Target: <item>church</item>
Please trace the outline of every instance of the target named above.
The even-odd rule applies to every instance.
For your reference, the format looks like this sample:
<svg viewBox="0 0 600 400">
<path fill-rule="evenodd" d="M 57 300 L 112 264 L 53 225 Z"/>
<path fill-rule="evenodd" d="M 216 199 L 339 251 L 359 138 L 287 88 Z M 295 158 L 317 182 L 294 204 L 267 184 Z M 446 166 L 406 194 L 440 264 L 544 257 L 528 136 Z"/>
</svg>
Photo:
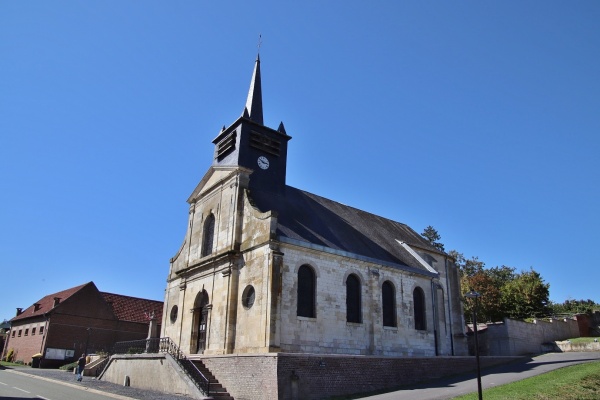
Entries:
<svg viewBox="0 0 600 400">
<path fill-rule="evenodd" d="M 276 129 L 265 126 L 263 120 L 260 56 L 256 58 L 245 108 L 240 117 L 216 135 L 212 165 L 188 198 L 189 216 L 186 235 L 181 246 L 171 260 L 165 295 L 161 336 L 171 338 L 185 354 L 207 357 L 222 355 L 288 354 L 326 356 L 427 357 L 467 355 L 458 272 L 451 257 L 434 247 L 409 226 L 320 196 L 286 184 L 288 145 L 292 139 L 281 122 Z"/>
</svg>

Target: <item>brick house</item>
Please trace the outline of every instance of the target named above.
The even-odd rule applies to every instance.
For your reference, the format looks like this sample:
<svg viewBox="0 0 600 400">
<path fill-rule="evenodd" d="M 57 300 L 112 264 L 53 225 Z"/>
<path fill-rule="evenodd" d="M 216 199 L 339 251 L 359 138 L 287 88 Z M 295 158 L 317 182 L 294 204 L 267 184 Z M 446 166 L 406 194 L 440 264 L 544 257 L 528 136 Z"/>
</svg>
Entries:
<svg viewBox="0 0 600 400">
<path fill-rule="evenodd" d="M 26 309 L 17 309 L 17 315 L 10 320 L 11 326 L 5 347 L 5 354 L 13 348 L 15 361 L 31 362 L 34 354 L 42 353 L 40 367 L 55 367 L 66 364 L 77 359 L 84 352 L 89 354 L 110 349 L 115 342 L 142 339 L 148 336 L 148 322 L 145 313 L 154 312 L 160 322 L 164 302 L 100 292 L 92 281 L 88 283 L 45 296 Z"/>
</svg>

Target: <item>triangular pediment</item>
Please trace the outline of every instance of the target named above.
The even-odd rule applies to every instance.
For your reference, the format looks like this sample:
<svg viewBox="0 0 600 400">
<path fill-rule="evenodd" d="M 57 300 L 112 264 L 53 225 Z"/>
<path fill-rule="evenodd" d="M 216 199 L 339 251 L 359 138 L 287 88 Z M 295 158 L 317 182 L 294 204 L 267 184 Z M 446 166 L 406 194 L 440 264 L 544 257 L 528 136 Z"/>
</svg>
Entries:
<svg viewBox="0 0 600 400">
<path fill-rule="evenodd" d="M 252 171 L 246 168 L 238 166 L 211 166 L 200 181 L 188 199 L 187 202 L 191 204 L 204 195 L 223 183 L 225 181 L 238 174 L 244 174 L 249 175 Z"/>
</svg>

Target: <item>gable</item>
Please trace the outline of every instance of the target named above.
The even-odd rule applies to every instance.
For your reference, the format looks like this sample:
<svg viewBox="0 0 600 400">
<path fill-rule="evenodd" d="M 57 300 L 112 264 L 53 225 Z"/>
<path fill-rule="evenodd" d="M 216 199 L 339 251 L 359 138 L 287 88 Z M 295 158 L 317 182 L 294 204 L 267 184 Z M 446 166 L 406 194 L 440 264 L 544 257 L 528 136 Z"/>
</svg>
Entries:
<svg viewBox="0 0 600 400">
<path fill-rule="evenodd" d="M 224 182 L 236 173 L 240 171 L 244 172 L 248 174 L 252 172 L 251 171 L 242 167 L 219 167 L 211 166 L 194 190 L 188 199 L 188 203 L 192 203 Z"/>
<path fill-rule="evenodd" d="M 94 285 L 92 281 L 91 282 L 51 294 L 45 296 L 30 306 L 19 315 L 11 319 L 11 322 L 17 321 L 33 317 L 42 316 L 60 307 L 62 307 L 65 301 L 70 298 L 85 287 L 89 285 Z M 55 299 L 59 299 L 57 304 L 55 307 Z"/>
</svg>

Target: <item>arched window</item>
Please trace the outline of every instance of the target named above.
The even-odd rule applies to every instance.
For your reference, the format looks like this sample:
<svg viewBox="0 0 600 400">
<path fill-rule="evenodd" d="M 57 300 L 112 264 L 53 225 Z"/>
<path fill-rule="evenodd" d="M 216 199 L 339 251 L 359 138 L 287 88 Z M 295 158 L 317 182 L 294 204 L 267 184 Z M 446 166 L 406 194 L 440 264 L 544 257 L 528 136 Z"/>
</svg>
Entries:
<svg viewBox="0 0 600 400">
<path fill-rule="evenodd" d="M 385 281 L 382 286 L 382 300 L 383 322 L 383 326 L 396 327 L 396 312 L 395 293 L 395 289 L 393 285 L 390 281 Z"/>
<path fill-rule="evenodd" d="M 298 271 L 297 303 L 297 316 L 307 317 L 312 318 L 316 318 L 315 307 L 315 292 L 316 283 L 315 274 L 312 268 L 307 265 L 302 265 Z"/>
<path fill-rule="evenodd" d="M 437 292 L 437 296 L 438 308 L 437 312 L 438 314 L 439 324 L 444 327 L 444 331 L 447 332 L 446 319 L 445 303 L 444 292 L 443 288 L 439 287 L 438 286 Z"/>
<path fill-rule="evenodd" d="M 426 330 L 426 317 L 425 296 L 423 291 L 420 287 L 416 287 L 413 292 L 414 317 L 416 330 Z"/>
<path fill-rule="evenodd" d="M 203 232 L 203 239 L 202 243 L 201 256 L 203 257 L 211 254 L 213 249 L 213 244 L 215 225 L 215 216 L 211 213 L 206 219 L 204 223 Z"/>
<path fill-rule="evenodd" d="M 350 274 L 346 281 L 346 295 L 347 317 L 347 322 L 361 323 L 361 286 L 359 278 L 355 274 Z"/>
</svg>

